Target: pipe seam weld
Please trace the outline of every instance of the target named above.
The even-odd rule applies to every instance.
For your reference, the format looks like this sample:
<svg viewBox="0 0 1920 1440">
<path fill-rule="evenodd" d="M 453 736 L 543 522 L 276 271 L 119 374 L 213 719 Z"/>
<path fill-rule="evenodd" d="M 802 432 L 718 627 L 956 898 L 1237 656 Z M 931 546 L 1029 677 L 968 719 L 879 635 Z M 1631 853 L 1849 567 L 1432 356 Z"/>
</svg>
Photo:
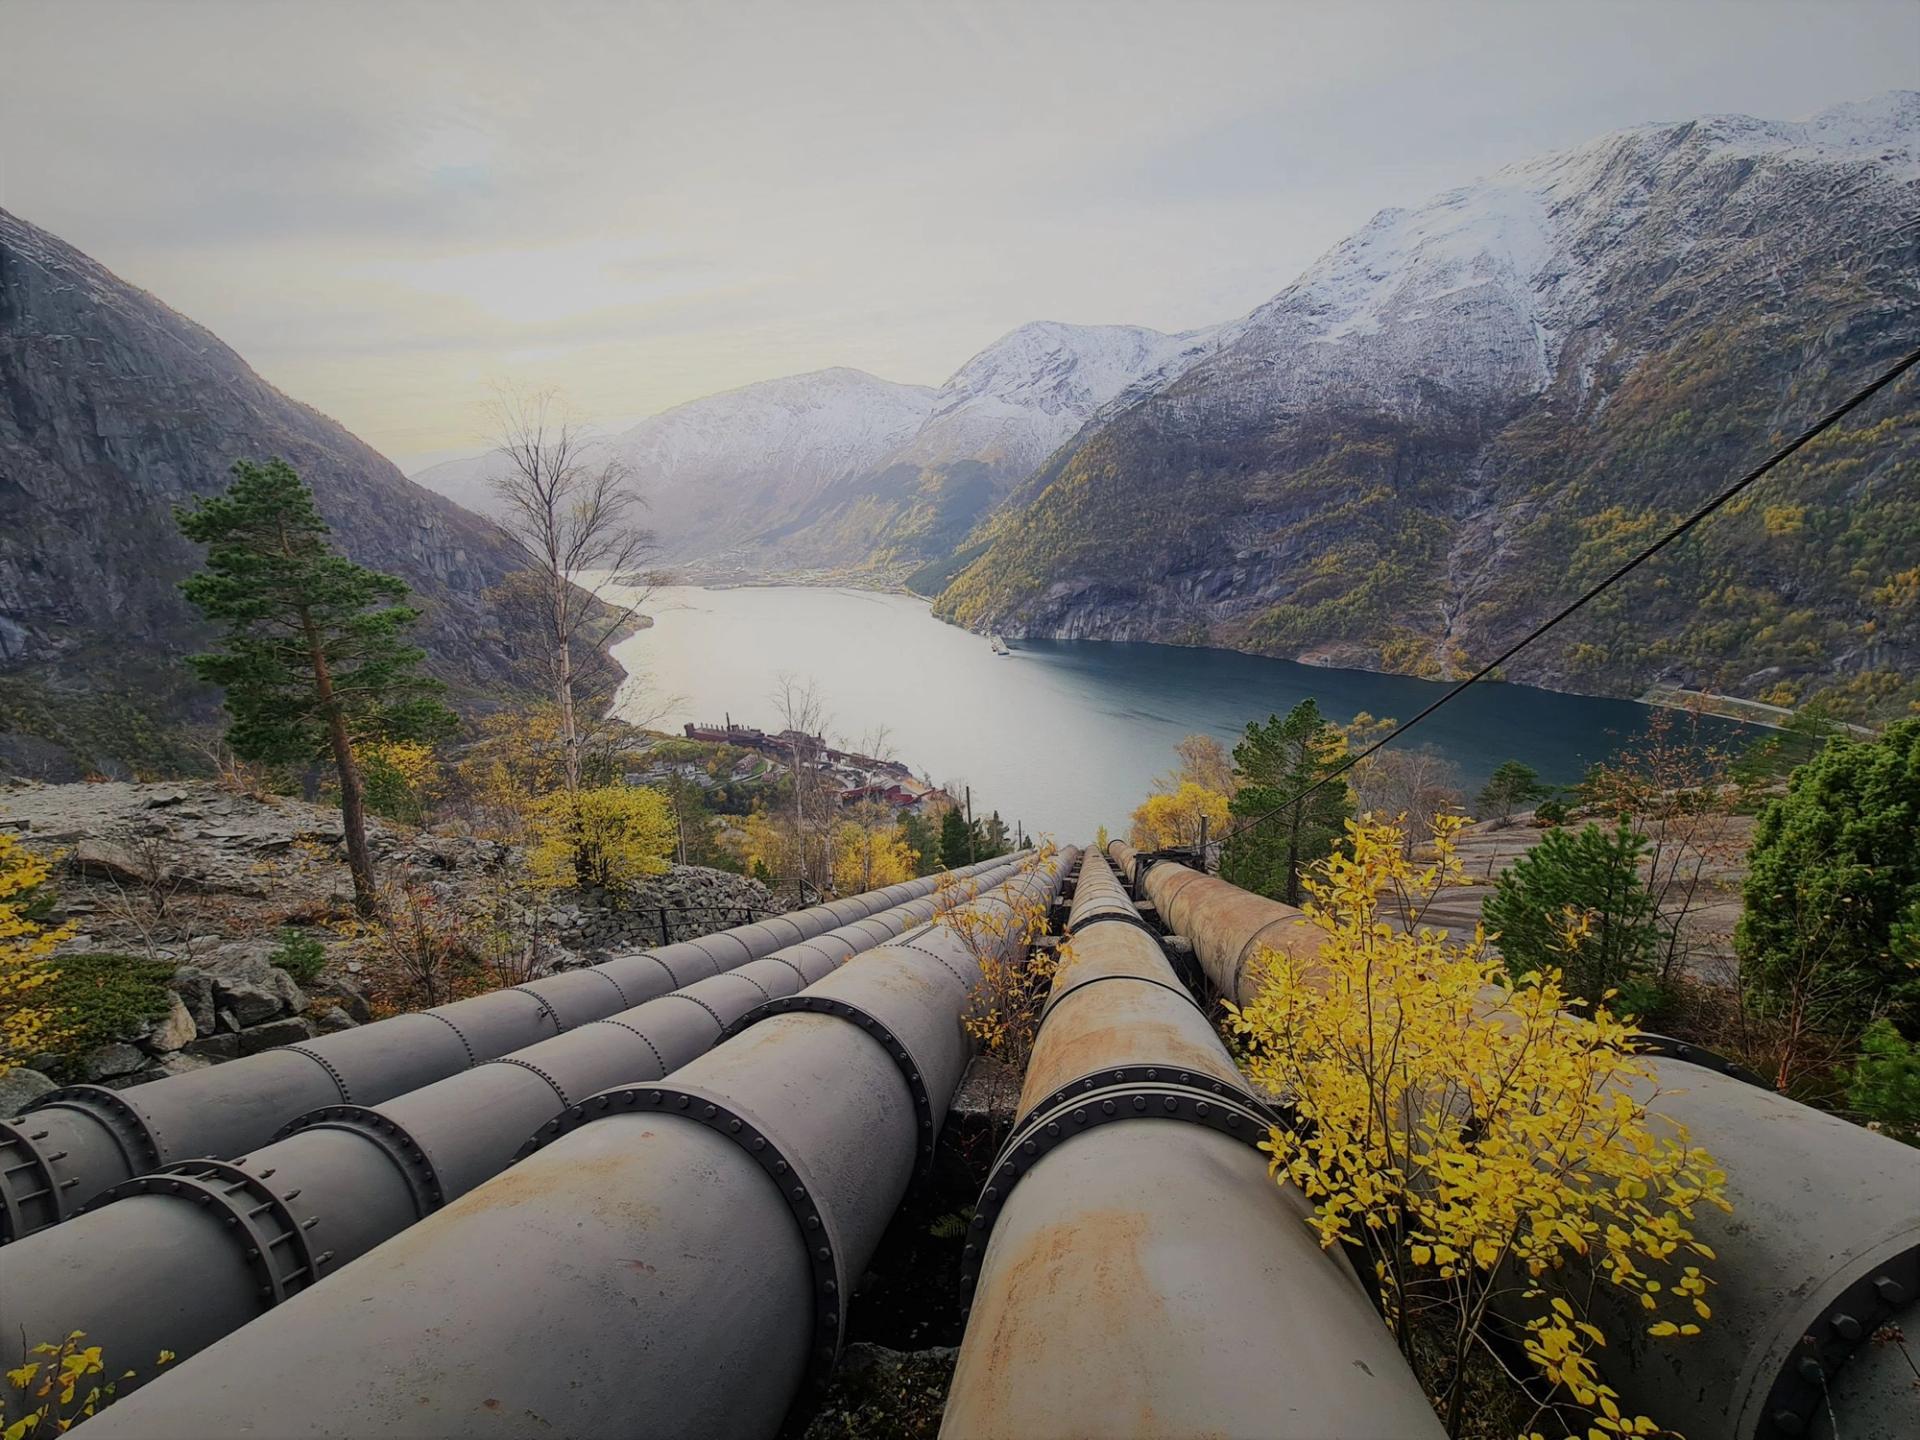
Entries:
<svg viewBox="0 0 1920 1440">
<path fill-rule="evenodd" d="M 563 1107 L 573 1103 L 558 1080 L 542 1068 L 530 1061 L 510 1055 L 496 1058 L 492 1063 L 516 1066 L 536 1075 L 552 1089 Z"/>
<path fill-rule="evenodd" d="M 96 1205 L 140 1195 L 171 1196 L 190 1200 L 201 1207 L 224 1209 L 223 1223 L 243 1246 L 246 1260 L 258 1283 L 257 1294 L 265 1309 L 276 1306 L 318 1281 L 320 1267 L 332 1260 L 332 1251 L 315 1253 L 307 1233 L 314 1220 L 301 1223 L 289 1206 L 298 1189 L 283 1198 L 266 1183 L 272 1171 L 256 1175 L 236 1165 L 213 1158 L 184 1162 L 110 1188 L 95 1201 Z"/>
<path fill-rule="evenodd" d="M 304 1045 L 296 1043 L 283 1048 L 314 1062 L 326 1073 L 337 1091 L 339 1100 L 345 1103 L 354 1103 L 348 1082 L 342 1072 L 323 1056 L 309 1049 Z M 453 1024 L 440 1016 L 433 1016 L 449 1026 L 460 1040 L 469 1057 L 469 1068 L 472 1063 L 472 1051 L 465 1038 Z M 427 1015 L 432 1012 L 420 1012 Z"/>
<path fill-rule="evenodd" d="M 664 1058 L 649 1036 L 630 1023 L 617 1017 L 608 1017 L 593 1023 L 611 1025 L 624 1030 L 642 1040 L 652 1054 L 663 1075 L 669 1070 Z"/>
<path fill-rule="evenodd" d="M 1070 996 L 1090 986 L 1103 982 L 1124 981 L 1153 986 L 1177 995 L 1204 1017 L 1207 1011 L 1186 987 L 1141 975 L 1109 972 L 1084 978 L 1051 995 L 1042 1010 L 1038 1023 L 1042 1025 L 1058 1006 Z"/>
<path fill-rule="evenodd" d="M 973 983 L 964 978 L 945 958 L 933 951 L 903 939 L 895 939 L 888 948 L 902 948 L 909 949 L 938 963 L 958 983 L 970 991 Z"/>
<path fill-rule="evenodd" d="M 937 1128 L 931 1097 L 925 1085 L 921 1069 L 908 1047 L 885 1024 L 865 1009 L 841 1000 L 804 993 L 776 998 L 745 1013 L 721 1036 L 724 1042 L 760 1021 L 784 1014 L 797 1013 L 826 1014 L 849 1021 L 878 1041 L 901 1073 L 911 1096 L 917 1121 L 917 1170 L 924 1175 L 929 1171 L 934 1157 Z"/>
<path fill-rule="evenodd" d="M 306 1129 L 323 1128 L 341 1129 L 361 1137 L 382 1151 L 401 1175 L 419 1216 L 423 1218 L 444 1204 L 444 1187 L 429 1154 L 409 1131 L 378 1109 L 352 1104 L 321 1107 L 289 1121 L 274 1138 L 276 1142 Z"/>
<path fill-rule="evenodd" d="M 1057 1091 L 1021 1123 L 995 1161 L 974 1211 L 962 1257 L 961 1289 L 969 1310 L 994 1224 L 1019 1180 L 1050 1152 L 1073 1137 L 1105 1124 L 1134 1120 L 1169 1120 L 1201 1124 L 1256 1148 L 1280 1122 L 1272 1110 L 1253 1097 L 1218 1080 L 1170 1067 L 1129 1066 L 1098 1072 Z"/>
<path fill-rule="evenodd" d="M 698 998 L 684 992 L 673 992 L 657 998 L 661 1000 L 679 1000 L 696 1005 L 712 1018 L 723 1039 L 726 1033 L 726 1023 L 715 1009 Z"/>
<path fill-rule="evenodd" d="M 839 1267 L 843 1250 L 831 1215 L 813 1199 L 816 1188 L 803 1164 L 780 1147 L 764 1125 L 736 1101 L 697 1087 L 648 1084 L 601 1091 L 547 1124 L 521 1148 L 517 1161 L 582 1126 L 610 1116 L 639 1114 L 689 1120 L 729 1139 L 769 1176 L 799 1228 L 813 1280 L 815 1328 L 804 1385 L 810 1393 L 823 1388 L 836 1363 L 842 1341 L 849 1286 Z"/>
<path fill-rule="evenodd" d="M 1864 1272 L 1820 1312 L 1799 1338 L 1767 1393 L 1755 1440 L 1785 1440 L 1805 1433 L 1828 1406 L 1828 1386 L 1855 1351 L 1920 1294 L 1920 1245 L 1915 1245 Z"/>
</svg>

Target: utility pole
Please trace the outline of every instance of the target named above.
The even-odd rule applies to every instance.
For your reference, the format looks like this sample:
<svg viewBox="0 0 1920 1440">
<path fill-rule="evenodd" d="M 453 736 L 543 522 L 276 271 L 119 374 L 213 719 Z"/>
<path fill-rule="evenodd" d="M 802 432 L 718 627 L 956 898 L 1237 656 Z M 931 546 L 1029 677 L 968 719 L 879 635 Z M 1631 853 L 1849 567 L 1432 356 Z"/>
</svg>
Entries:
<svg viewBox="0 0 1920 1440">
<path fill-rule="evenodd" d="M 975 835 L 971 805 L 971 784 L 964 786 L 966 815 L 968 835 L 968 852 L 970 865 L 976 860 L 975 847 Z"/>
</svg>

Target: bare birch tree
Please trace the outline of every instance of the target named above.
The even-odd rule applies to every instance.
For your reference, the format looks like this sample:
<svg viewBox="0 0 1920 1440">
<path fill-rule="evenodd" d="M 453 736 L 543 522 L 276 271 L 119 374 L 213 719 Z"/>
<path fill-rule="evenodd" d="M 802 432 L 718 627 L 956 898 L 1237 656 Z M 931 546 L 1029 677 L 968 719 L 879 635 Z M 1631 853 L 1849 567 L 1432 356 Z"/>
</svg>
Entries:
<svg viewBox="0 0 1920 1440">
<path fill-rule="evenodd" d="M 780 673 L 770 698 L 783 727 L 783 735 L 790 757 L 796 859 L 802 890 L 807 882 L 823 885 L 830 862 L 827 839 L 834 819 L 828 808 L 829 800 L 820 781 L 819 739 L 827 720 L 824 700 L 814 679 L 803 680 L 791 672 Z"/>
<path fill-rule="evenodd" d="M 499 387 L 487 411 L 505 470 L 493 483 L 505 513 L 502 523 L 534 561 L 523 582 L 509 588 L 509 600 L 522 608 L 539 638 L 557 714 L 563 779 L 569 793 L 580 789 L 582 745 L 598 716 L 580 714 L 601 680 L 601 647 L 633 618 L 652 593 L 651 576 L 624 591 L 617 602 L 593 594 L 591 571 L 624 581 L 655 555 L 653 536 L 638 521 L 643 502 L 633 488 L 631 470 L 567 415 L 556 392 Z"/>
</svg>

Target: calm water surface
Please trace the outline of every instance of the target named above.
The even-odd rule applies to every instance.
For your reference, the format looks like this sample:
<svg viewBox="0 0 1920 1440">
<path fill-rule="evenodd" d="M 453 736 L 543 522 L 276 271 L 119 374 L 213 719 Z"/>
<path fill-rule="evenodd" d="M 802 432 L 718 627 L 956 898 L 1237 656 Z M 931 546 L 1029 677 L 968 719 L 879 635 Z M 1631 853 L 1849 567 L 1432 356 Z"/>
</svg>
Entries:
<svg viewBox="0 0 1920 1440">
<path fill-rule="evenodd" d="M 781 671 L 817 681 L 829 711 L 827 733 L 853 740 L 883 722 L 897 757 L 937 781 L 962 780 L 973 785 L 976 813 L 994 808 L 1035 832 L 1084 843 L 1101 824 L 1120 834 L 1131 810 L 1172 762 L 1172 746 L 1189 732 L 1210 732 L 1231 746 L 1248 721 L 1282 713 L 1309 695 L 1337 723 L 1363 712 L 1406 719 L 1446 688 L 1433 682 L 1221 652 L 1138 643 L 1014 641 L 1012 657 L 995 657 L 984 638 L 934 620 L 927 604 L 912 597 L 841 589 L 777 587 L 712 590 L 677 587 L 659 591 L 646 607 L 656 622 L 614 652 L 656 694 L 675 698 L 660 724 L 722 720 L 779 728 L 770 694 Z M 1471 791 L 1505 758 L 1520 758 L 1553 782 L 1570 782 L 1646 725 L 1648 711 L 1633 702 L 1578 697 L 1516 685 L 1482 683 L 1438 713 L 1415 733 L 1451 758 Z"/>
</svg>

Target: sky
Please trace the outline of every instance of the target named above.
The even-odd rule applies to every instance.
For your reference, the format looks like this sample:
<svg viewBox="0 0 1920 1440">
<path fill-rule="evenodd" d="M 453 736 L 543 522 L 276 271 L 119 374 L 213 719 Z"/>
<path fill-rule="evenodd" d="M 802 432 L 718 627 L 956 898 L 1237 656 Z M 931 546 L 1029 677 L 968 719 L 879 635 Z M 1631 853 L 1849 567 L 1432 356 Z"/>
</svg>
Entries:
<svg viewBox="0 0 1920 1440">
<path fill-rule="evenodd" d="M 577 413 L 611 427 L 717 390 L 837 364 L 933 386 L 1006 331 L 1034 319 L 1194 328 L 1245 314 L 1382 207 L 1413 204 L 1507 163 L 1629 125 L 1727 111 L 1791 120 L 1920 79 L 1920 0 L 1429 3 L 981 3 L 586 3 L 582 0 L 0 0 L 0 206 L 50 230 L 212 330 L 279 388 L 331 415 L 408 469 L 487 447 L 482 405 L 495 382 L 559 388 Z"/>
</svg>

